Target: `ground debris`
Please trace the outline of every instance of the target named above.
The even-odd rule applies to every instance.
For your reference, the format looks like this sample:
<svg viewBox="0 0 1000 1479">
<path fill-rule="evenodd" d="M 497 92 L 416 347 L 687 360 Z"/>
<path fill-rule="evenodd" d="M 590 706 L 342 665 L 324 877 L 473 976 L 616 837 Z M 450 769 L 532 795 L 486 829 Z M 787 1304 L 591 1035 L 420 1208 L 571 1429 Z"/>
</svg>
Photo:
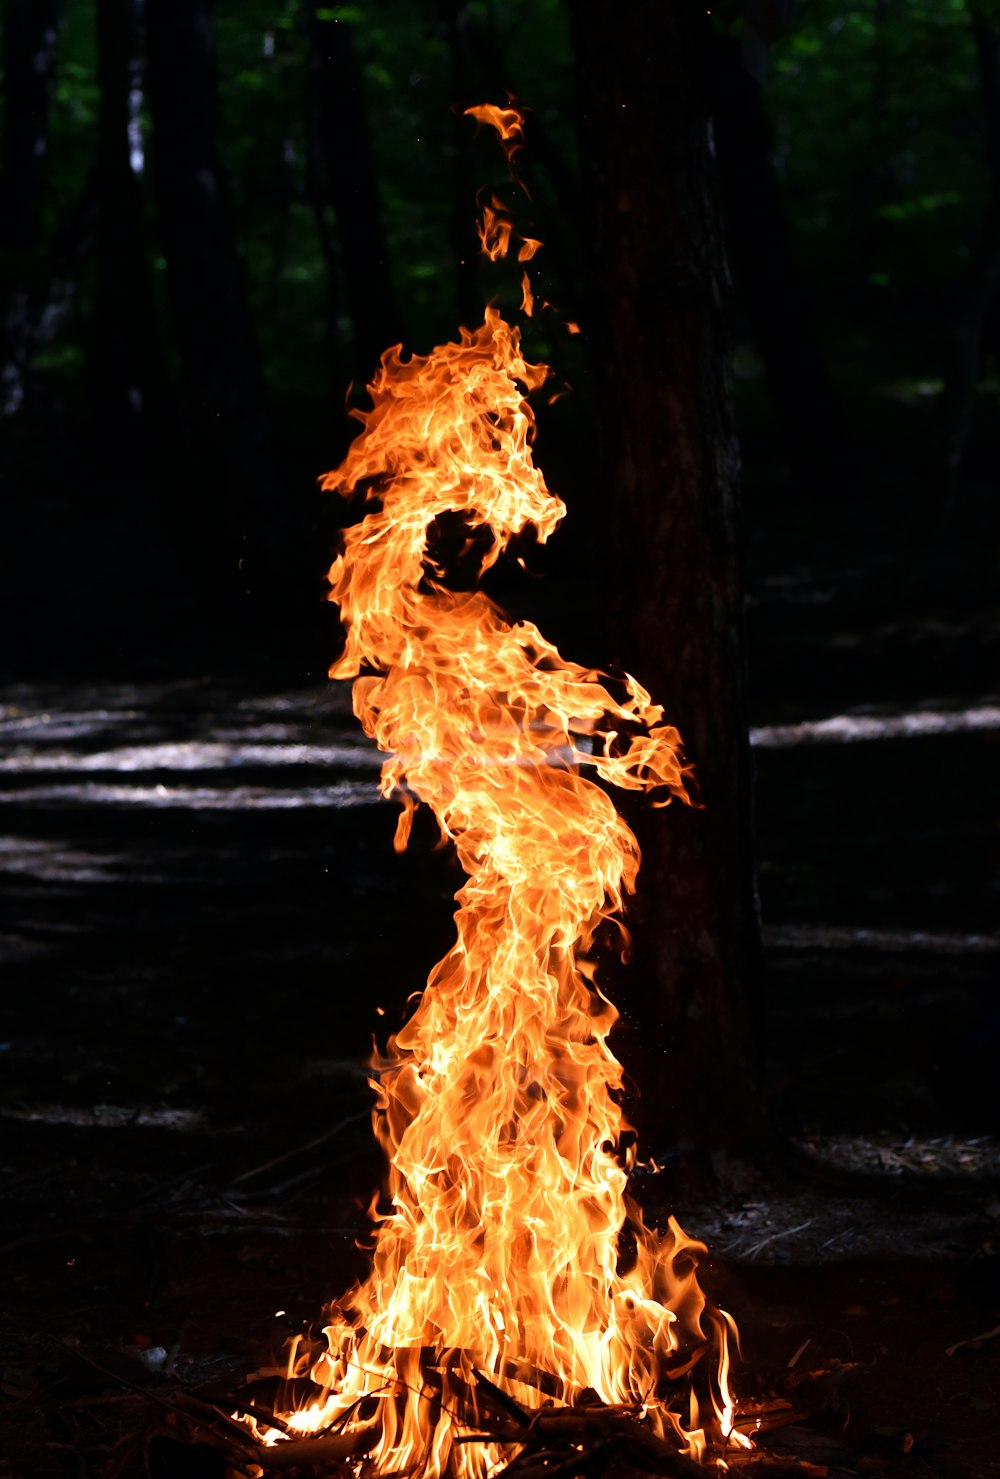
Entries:
<svg viewBox="0 0 1000 1479">
<path fill-rule="evenodd" d="M 990 1330 L 978 1335 L 961 1340 L 946 1349 L 946 1354 L 951 1357 L 961 1350 L 976 1351 L 982 1348 L 988 1342 L 1000 1337 L 1000 1324 Z"/>
</svg>

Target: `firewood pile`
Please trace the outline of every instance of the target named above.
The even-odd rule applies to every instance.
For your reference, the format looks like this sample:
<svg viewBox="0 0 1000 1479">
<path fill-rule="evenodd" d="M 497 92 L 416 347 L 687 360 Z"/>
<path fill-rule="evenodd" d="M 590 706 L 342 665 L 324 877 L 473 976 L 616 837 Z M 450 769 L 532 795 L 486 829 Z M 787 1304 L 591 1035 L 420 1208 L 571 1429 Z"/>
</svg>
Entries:
<svg viewBox="0 0 1000 1479">
<path fill-rule="evenodd" d="M 448 1374 L 448 1405 L 463 1427 L 455 1443 L 502 1445 L 509 1457 L 505 1467 L 496 1471 L 495 1479 L 636 1479 L 640 1476 L 661 1476 L 665 1479 L 701 1479 L 723 1459 L 731 1474 L 758 1479 L 789 1475 L 820 1479 L 847 1471 L 791 1454 L 732 1447 L 708 1455 L 705 1464 L 697 1463 L 644 1423 L 641 1408 L 606 1405 L 593 1393 L 583 1393 L 573 1406 L 552 1401 L 539 1408 L 527 1408 L 481 1373 L 473 1372 L 474 1382 L 464 1383 L 452 1370 Z M 352 1427 L 304 1437 L 293 1434 L 284 1421 L 255 1393 L 213 1402 L 192 1393 L 176 1392 L 149 1448 L 148 1471 L 152 1479 L 188 1479 L 196 1472 L 190 1461 L 191 1448 L 216 1451 L 227 1479 L 268 1479 L 272 1475 L 326 1475 L 344 1479 L 360 1471 L 362 1479 L 380 1479 L 365 1457 L 378 1442 L 378 1428 L 359 1412 L 347 1415 Z M 772 1395 L 744 1407 L 736 1424 L 741 1433 L 760 1435 L 776 1428 L 802 1423 L 818 1405 L 814 1396 L 823 1386 L 836 1385 L 841 1369 L 808 1373 L 799 1383 L 801 1398 Z M 239 1419 L 251 1415 L 262 1424 L 289 1433 L 287 1438 L 270 1446 L 259 1446 Z M 428 1387 L 443 1386 L 440 1372 L 427 1368 Z"/>
</svg>

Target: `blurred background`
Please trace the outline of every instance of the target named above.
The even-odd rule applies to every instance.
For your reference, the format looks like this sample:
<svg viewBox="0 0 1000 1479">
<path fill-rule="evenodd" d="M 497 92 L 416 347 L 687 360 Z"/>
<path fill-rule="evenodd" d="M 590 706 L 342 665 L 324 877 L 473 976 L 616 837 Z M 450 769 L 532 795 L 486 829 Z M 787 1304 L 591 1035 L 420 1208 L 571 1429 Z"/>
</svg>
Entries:
<svg viewBox="0 0 1000 1479">
<path fill-rule="evenodd" d="M 141 1340 L 182 1351 L 191 1380 L 252 1364 L 279 1304 L 301 1325 L 361 1267 L 355 1244 L 377 1174 L 364 1065 L 373 1028 L 393 1028 L 452 937 L 450 900 L 463 878 L 421 817 L 408 855 L 392 854 L 395 808 L 376 799 L 378 757 L 359 734 L 345 687 L 324 681 L 339 635 L 322 583 L 345 512 L 316 483 L 343 455 L 380 352 L 394 342 L 420 353 L 480 320 L 486 299 L 517 307 L 516 273 L 480 263 L 475 198 L 505 180 L 496 140 L 461 111 L 511 91 L 528 110 L 518 229 L 546 243 L 531 267 L 534 291 L 558 307 L 525 325 L 526 345 L 572 392 L 538 405 L 537 459 L 569 510 L 564 531 L 494 580 L 495 594 L 584 663 L 613 661 L 606 608 L 609 496 L 603 475 L 592 261 L 569 8 L 559 0 L 390 0 L 347 6 L 288 0 L 2 0 L 0 207 L 0 1011 L 7 1325 L 2 1416 L 25 1473 L 63 1474 L 88 1447 L 65 1433 L 65 1383 L 39 1330 L 108 1355 Z M 712 14 L 709 85 L 729 270 L 725 307 L 743 472 L 749 695 L 766 974 L 750 1015 L 764 1054 L 762 1113 L 795 1163 L 681 1217 L 744 1282 L 725 1300 L 782 1372 L 796 1347 L 862 1364 L 850 1430 L 880 1455 L 912 1437 L 914 1400 L 950 1455 L 940 1473 L 983 1474 L 996 1391 L 990 1366 L 941 1362 L 944 1347 L 990 1325 L 997 1296 L 1000 1141 L 996 778 L 1000 729 L 1000 14 L 992 0 L 725 0 Z M 660 1100 L 652 1154 L 682 1177 L 690 1153 Z M 709 1062 L 688 1065 L 701 1104 L 718 1091 Z M 623 1057 L 638 1033 L 628 1007 L 637 981 L 624 986 Z"/>
<path fill-rule="evenodd" d="M 534 292 L 557 306 L 524 324 L 528 355 L 552 362 L 557 396 L 539 398 L 538 460 L 570 514 L 552 545 L 496 575 L 495 592 L 577 658 L 603 666 L 614 657 L 605 604 L 608 510 L 590 307 L 596 280 L 579 157 L 574 37 L 561 0 L 385 0 L 376 7 L 258 0 L 7 0 L 2 8 L 0 600 L 9 954 L 25 984 L 80 990 L 85 1043 L 95 998 L 78 980 L 87 949 L 96 949 L 109 990 L 150 972 L 174 994 L 203 978 L 223 1038 L 234 1008 L 270 1012 L 270 958 L 300 961 L 282 986 L 360 1059 L 372 1026 L 367 995 L 347 1011 L 316 984 L 333 949 L 376 984 L 399 975 L 399 1006 L 447 941 L 456 870 L 417 835 L 417 863 L 390 857 L 391 806 L 371 813 L 375 756 L 358 740 L 346 695 L 323 682 L 340 637 L 323 582 L 344 512 L 316 480 L 342 457 L 380 352 L 395 341 L 421 353 L 479 319 L 488 298 L 516 310 L 519 268 L 484 264 L 475 235 L 476 195 L 505 185 L 502 151 L 462 110 L 508 90 L 527 105 L 518 229 L 546 243 L 532 265 Z M 765 1107 L 783 1128 L 996 1126 L 996 790 L 1000 432 L 995 411 L 1000 365 L 1000 15 L 967 0 L 749 1 L 713 11 L 708 77 L 730 275 L 726 308 L 743 474 L 751 737 L 756 759 L 757 859 L 768 959 L 767 989 L 751 1010 L 770 1063 Z M 407 934 L 386 918 L 384 892 L 408 918 Z"/>
<path fill-rule="evenodd" d="M 573 510 L 554 568 L 579 570 L 592 606 L 602 515 L 587 337 L 588 279 L 569 14 L 558 0 L 324 5 L 246 0 L 172 6 L 157 0 L 8 0 L 3 9 L 3 152 L 0 179 L 3 668 L 11 674 L 190 666 L 211 659 L 299 674 L 329 659 L 320 587 L 339 513 L 315 491 L 315 478 L 340 458 L 352 427 L 343 414 L 391 341 L 422 352 L 471 321 L 503 286 L 481 268 L 473 233 L 475 191 L 498 173 L 497 152 L 460 114 L 466 105 L 510 90 L 529 107 L 523 228 L 545 239 L 537 287 L 584 328 L 579 341 L 559 333 L 552 317 L 528 341 L 575 390 L 543 419 L 542 464 Z M 907 551 L 920 563 L 962 526 L 977 547 L 996 500 L 997 279 L 1000 274 L 1000 89 L 996 16 L 964 0 L 872 0 L 854 5 L 760 0 L 714 11 L 715 139 L 728 224 L 732 360 L 751 537 L 776 520 L 784 565 L 818 559 L 848 521 L 857 560 Z"/>
</svg>

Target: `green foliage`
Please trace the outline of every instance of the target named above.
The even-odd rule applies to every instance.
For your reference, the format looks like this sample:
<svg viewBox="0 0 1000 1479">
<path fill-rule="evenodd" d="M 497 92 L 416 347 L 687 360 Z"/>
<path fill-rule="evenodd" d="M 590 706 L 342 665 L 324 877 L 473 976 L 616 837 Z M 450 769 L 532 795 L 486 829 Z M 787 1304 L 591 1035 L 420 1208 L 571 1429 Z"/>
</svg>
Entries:
<svg viewBox="0 0 1000 1479">
<path fill-rule="evenodd" d="M 766 91 L 774 127 L 776 157 L 806 273 L 829 316 L 830 329 L 850 327 L 843 314 L 845 304 L 872 314 L 865 294 L 875 287 L 901 315 L 917 301 L 949 293 L 963 271 L 982 218 L 987 186 L 978 72 L 968 5 L 962 0 L 809 0 L 794 31 L 775 48 Z"/>
<path fill-rule="evenodd" d="M 532 158 L 532 199 L 520 204 L 525 225 L 548 243 L 533 275 L 537 289 L 563 304 L 585 279 L 572 194 L 577 174 L 571 41 L 566 0 L 380 0 L 380 4 L 316 4 L 314 0 L 217 0 L 213 7 L 218 53 L 221 138 L 229 190 L 267 381 L 282 398 L 335 403 L 352 371 L 352 339 L 335 215 L 317 196 L 315 142 L 308 80 L 310 19 L 351 27 L 360 62 L 391 273 L 407 343 L 418 350 L 453 331 L 457 314 L 457 245 L 473 214 L 476 183 L 504 184 L 497 152 L 460 113 L 471 101 L 504 99 L 507 88 L 531 109 L 544 149 Z M 987 187 L 983 123 L 970 0 L 805 0 L 796 26 L 772 49 L 765 90 L 772 121 L 775 158 L 804 276 L 835 349 L 871 336 L 899 347 L 895 377 L 927 378 L 935 316 L 964 273 L 982 219 Z M 50 266 L 54 295 L 62 272 L 76 276 L 54 338 L 43 343 L 37 373 L 66 376 L 82 364 L 93 306 L 88 240 L 93 237 L 93 179 L 99 104 L 96 82 L 95 0 L 65 0 L 53 103 L 44 232 L 38 256 Z M 742 0 L 713 6 L 713 22 L 730 37 L 746 25 Z M 158 281 L 163 269 L 148 179 L 146 185 L 150 261 Z M 1000 27 L 1000 0 L 976 0 L 975 14 Z M 483 295 L 497 291 L 495 277 L 483 277 Z M 64 266 L 80 240 L 79 258 Z"/>
<path fill-rule="evenodd" d="M 96 153 L 99 98 L 96 76 L 95 0 L 69 0 L 65 7 L 60 36 L 53 99 L 49 161 L 48 219 L 51 231 L 56 232 L 70 210 L 80 203 Z"/>
<path fill-rule="evenodd" d="M 475 188 L 499 162 L 495 149 L 474 144 L 475 126 L 459 116 L 463 105 L 488 98 L 503 103 L 507 88 L 536 109 L 559 154 L 575 167 L 571 53 L 566 12 L 560 0 L 510 0 L 498 5 L 477 0 L 458 6 L 427 0 L 382 0 L 378 6 L 301 4 L 298 0 L 219 0 L 216 10 L 226 157 L 269 377 L 290 392 L 332 383 L 349 357 L 350 323 L 339 315 L 340 364 L 330 365 L 324 328 L 328 302 L 325 264 L 310 196 L 307 79 L 309 10 L 319 19 L 351 26 L 363 73 L 364 100 L 375 158 L 384 231 L 407 343 L 420 349 L 453 332 L 457 320 L 454 213 L 475 214 Z M 538 209 L 548 212 L 564 209 L 545 180 Z M 457 151 L 472 149 L 471 179 L 460 179 Z M 336 247 L 336 221 L 327 209 L 324 221 Z M 333 283 L 333 298 L 343 303 L 343 282 Z"/>
</svg>

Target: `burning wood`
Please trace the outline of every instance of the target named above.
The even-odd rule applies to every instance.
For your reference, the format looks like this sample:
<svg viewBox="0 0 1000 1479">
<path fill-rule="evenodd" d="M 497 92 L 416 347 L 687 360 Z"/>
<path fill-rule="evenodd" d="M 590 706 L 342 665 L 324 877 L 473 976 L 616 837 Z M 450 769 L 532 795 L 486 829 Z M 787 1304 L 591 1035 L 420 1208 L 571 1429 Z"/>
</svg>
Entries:
<svg viewBox="0 0 1000 1479">
<path fill-rule="evenodd" d="M 381 790 L 402 800 L 395 846 L 405 848 L 416 806 L 427 804 L 469 876 L 457 899 L 457 941 L 376 1066 L 374 1128 L 390 1162 L 387 1202 L 373 1212 L 375 1244 L 369 1277 L 333 1304 L 320 1358 L 291 1351 L 289 1376 L 310 1375 L 322 1396 L 255 1431 L 277 1453 L 290 1434 L 337 1433 L 336 1452 L 366 1452 L 370 1472 L 479 1479 L 505 1468 L 521 1477 L 582 1471 L 581 1449 L 603 1453 L 644 1473 L 684 1474 L 704 1457 L 750 1445 L 736 1427 L 728 1379 L 731 1319 L 708 1303 L 695 1274 L 702 1248 L 671 1219 L 665 1233 L 646 1226 L 626 1190 L 634 1151 L 623 1152 L 622 1071 L 607 1042 L 618 1013 L 595 982 L 595 946 L 600 932 L 616 928 L 639 866 L 638 845 L 598 782 L 687 800 L 679 736 L 641 685 L 628 675 L 614 692 L 601 675 L 570 663 L 529 622 L 512 623 L 482 592 L 452 591 L 431 549 L 438 521 L 460 521 L 481 575 L 525 529 L 545 542 L 566 512 L 532 461 L 534 418 L 524 394 L 544 384 L 548 370 L 523 358 L 518 332 L 491 306 L 481 326 L 421 357 L 385 351 L 359 437 L 323 487 L 363 501 L 365 516 L 349 530 L 328 578 L 346 630 L 346 645 L 330 676 L 354 679 L 354 712 L 385 754 Z M 483 213 L 480 240 L 491 259 L 520 239 L 519 260 L 535 255 L 495 197 Z M 510 160 L 523 139 L 517 111 L 482 108 L 474 116 L 497 129 Z"/>
</svg>

